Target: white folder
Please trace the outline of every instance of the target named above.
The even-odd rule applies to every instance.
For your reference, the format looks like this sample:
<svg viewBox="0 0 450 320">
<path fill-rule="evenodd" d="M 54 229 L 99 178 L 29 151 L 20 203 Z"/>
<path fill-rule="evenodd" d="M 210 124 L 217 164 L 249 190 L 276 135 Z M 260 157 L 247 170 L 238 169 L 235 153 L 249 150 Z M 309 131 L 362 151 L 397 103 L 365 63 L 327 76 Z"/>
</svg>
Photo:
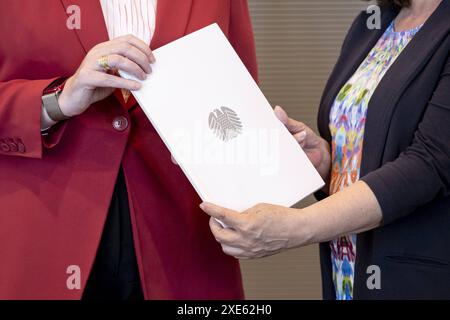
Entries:
<svg viewBox="0 0 450 320">
<path fill-rule="evenodd" d="M 291 206 L 323 186 L 323 181 L 299 145 L 285 127 L 276 117 L 269 103 L 216 23 L 164 46 L 154 51 L 156 62 L 152 66 L 153 71 L 143 83 L 142 89 L 133 93 L 137 101 L 203 201 L 211 202 L 238 211 L 243 211 L 259 203 L 269 203 L 287 206 Z M 122 76 L 136 80 L 122 71 Z"/>
</svg>

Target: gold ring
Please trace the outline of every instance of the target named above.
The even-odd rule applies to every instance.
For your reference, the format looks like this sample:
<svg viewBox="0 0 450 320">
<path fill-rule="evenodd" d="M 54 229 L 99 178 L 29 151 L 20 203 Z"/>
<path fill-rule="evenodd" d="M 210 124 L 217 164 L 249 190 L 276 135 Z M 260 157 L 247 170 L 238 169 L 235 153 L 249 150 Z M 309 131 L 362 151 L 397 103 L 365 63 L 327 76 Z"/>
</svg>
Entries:
<svg viewBox="0 0 450 320">
<path fill-rule="evenodd" d="M 104 69 L 105 72 L 107 72 L 111 70 L 111 66 L 110 68 L 108 61 L 108 56 L 105 55 L 103 56 L 97 60 L 97 64 Z"/>
</svg>

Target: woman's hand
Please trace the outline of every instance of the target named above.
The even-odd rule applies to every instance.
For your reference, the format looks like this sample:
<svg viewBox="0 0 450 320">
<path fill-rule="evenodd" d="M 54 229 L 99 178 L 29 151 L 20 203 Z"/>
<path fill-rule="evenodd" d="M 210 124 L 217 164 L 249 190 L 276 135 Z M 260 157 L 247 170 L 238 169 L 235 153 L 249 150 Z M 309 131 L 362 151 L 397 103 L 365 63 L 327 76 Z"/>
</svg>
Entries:
<svg viewBox="0 0 450 320">
<path fill-rule="evenodd" d="M 240 259 L 257 258 L 275 254 L 288 249 L 322 242 L 326 242 L 346 234 L 358 233 L 367 231 L 380 226 L 383 218 L 381 208 L 375 195 L 367 184 L 361 180 L 354 184 L 308 207 L 301 209 L 295 209 L 267 204 L 260 204 L 241 213 L 208 203 L 203 203 L 199 206 L 204 212 L 211 216 L 210 227 L 213 234 L 225 253 Z M 216 219 L 226 224 L 228 228 L 223 228 Z"/>
<path fill-rule="evenodd" d="M 304 244 L 308 239 L 304 238 L 307 233 L 303 232 L 296 221 L 299 216 L 299 210 L 268 204 L 260 204 L 242 213 L 221 207 L 208 203 L 203 203 L 199 206 L 204 212 L 211 216 L 210 223 L 210 228 L 215 238 L 221 245 L 224 253 L 239 259 L 259 258 L 275 254 L 290 248 Z M 228 226 L 225 229 L 216 219 Z"/>
<path fill-rule="evenodd" d="M 81 114 L 91 105 L 96 102 L 104 99 L 108 96 L 116 89 L 126 89 L 131 91 L 140 89 L 141 85 L 137 82 L 119 77 L 115 72 L 118 68 L 134 76 L 139 79 L 144 80 L 151 71 L 150 63 L 154 62 L 155 58 L 147 44 L 134 36 L 128 35 L 106 42 L 99 44 L 90 50 L 74 75 L 67 80 L 64 89 L 59 98 L 59 102 L 61 110 L 66 116 L 75 116 Z M 111 70 L 108 73 L 99 62 L 102 57 L 106 57 L 109 66 Z"/>
<path fill-rule="evenodd" d="M 311 129 L 303 123 L 295 120 L 288 117 L 287 113 L 280 107 L 276 105 L 274 111 L 279 120 L 284 124 L 289 131 L 294 137 L 303 149 L 310 160 L 325 182 L 327 181 L 331 167 L 331 161 L 330 148 L 328 143 Z"/>
</svg>

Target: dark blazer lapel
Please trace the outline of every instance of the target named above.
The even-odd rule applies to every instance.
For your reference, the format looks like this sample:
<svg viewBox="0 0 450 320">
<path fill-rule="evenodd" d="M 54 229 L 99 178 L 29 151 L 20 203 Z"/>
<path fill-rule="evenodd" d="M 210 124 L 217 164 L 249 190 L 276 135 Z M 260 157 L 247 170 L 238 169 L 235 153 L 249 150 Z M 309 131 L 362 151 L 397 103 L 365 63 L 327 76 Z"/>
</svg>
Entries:
<svg viewBox="0 0 450 320">
<path fill-rule="evenodd" d="M 324 92 L 318 117 L 319 128 L 322 134 L 327 141 L 331 141 L 331 135 L 328 127 L 330 110 L 336 97 L 341 89 L 354 73 L 383 34 L 399 11 L 393 8 L 383 13 L 381 21 L 381 28 L 370 30 L 366 27 L 366 22 L 369 15 L 362 15 L 360 19 L 352 30 L 351 38 L 349 44 L 344 44 L 341 54 L 331 74 L 327 85 Z"/>
<path fill-rule="evenodd" d="M 104 42 L 109 40 L 101 6 L 100 1 L 96 0 L 60 0 L 66 11 L 69 6 L 74 5 L 80 6 L 81 14 L 81 29 L 75 29 L 77 36 L 86 53 L 93 47 L 99 43 Z"/>
<path fill-rule="evenodd" d="M 373 94 L 369 104 L 364 137 L 363 156 L 361 166 L 361 176 L 373 169 L 378 167 L 382 161 L 383 151 L 391 119 L 397 103 L 399 99 L 411 82 L 425 66 L 439 45 L 450 32 L 450 2 L 444 0 L 406 47 L 389 69 L 381 81 Z M 370 154 L 366 151 L 371 150 Z"/>
</svg>

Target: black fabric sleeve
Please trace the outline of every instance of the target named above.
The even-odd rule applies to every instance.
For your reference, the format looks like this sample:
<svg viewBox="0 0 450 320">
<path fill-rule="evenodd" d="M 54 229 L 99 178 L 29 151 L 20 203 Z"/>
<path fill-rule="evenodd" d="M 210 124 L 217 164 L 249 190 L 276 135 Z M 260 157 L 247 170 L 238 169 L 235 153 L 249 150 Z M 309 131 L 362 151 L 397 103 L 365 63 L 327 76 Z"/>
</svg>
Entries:
<svg viewBox="0 0 450 320">
<path fill-rule="evenodd" d="M 383 216 L 383 223 L 388 224 L 399 218 L 406 216 L 419 206 L 423 205 L 440 196 L 448 196 L 450 192 L 450 58 L 446 63 L 441 78 L 415 134 L 412 144 L 395 160 L 385 164 L 380 168 L 368 174 L 360 179 L 366 182 L 374 193 L 381 207 Z"/>
</svg>

